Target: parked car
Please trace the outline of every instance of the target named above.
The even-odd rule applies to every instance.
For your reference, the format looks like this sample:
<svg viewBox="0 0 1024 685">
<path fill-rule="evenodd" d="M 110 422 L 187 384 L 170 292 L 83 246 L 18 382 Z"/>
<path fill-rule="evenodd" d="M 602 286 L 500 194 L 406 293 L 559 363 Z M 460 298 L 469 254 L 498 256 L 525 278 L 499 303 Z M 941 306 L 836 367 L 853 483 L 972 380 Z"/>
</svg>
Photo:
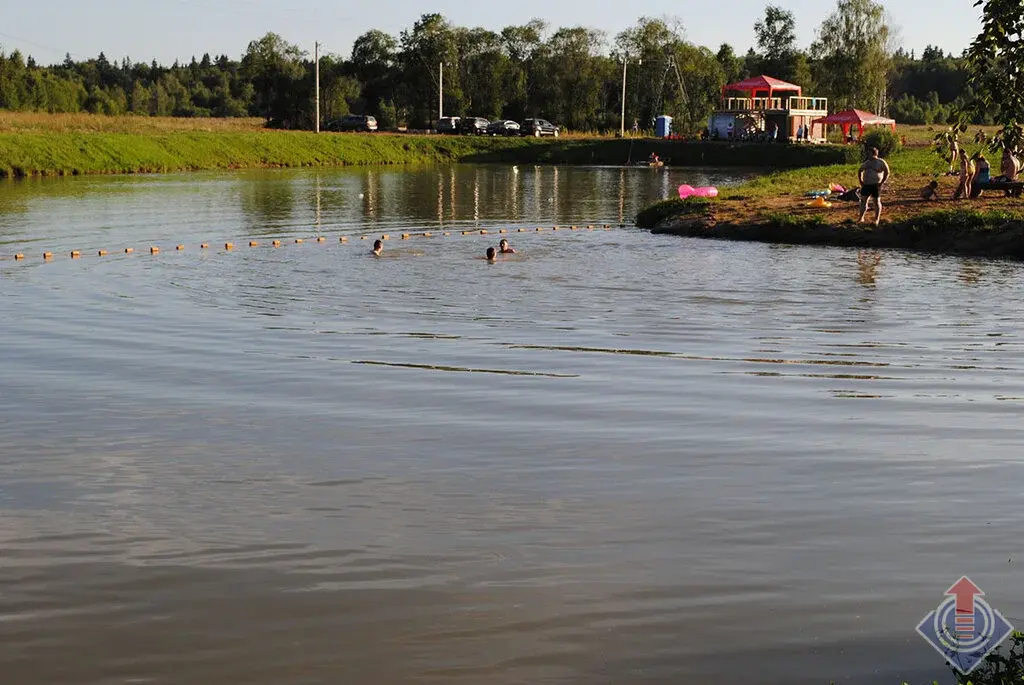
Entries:
<svg viewBox="0 0 1024 685">
<path fill-rule="evenodd" d="M 437 121 L 436 132 L 440 134 L 453 134 L 459 132 L 460 128 L 460 117 L 443 117 Z"/>
<path fill-rule="evenodd" d="M 535 118 L 528 118 L 523 121 L 520 128 L 520 134 L 526 136 L 531 135 L 537 137 L 550 135 L 558 138 L 559 132 L 558 127 L 543 119 Z"/>
<path fill-rule="evenodd" d="M 463 117 L 460 122 L 460 129 L 462 133 L 469 134 L 482 134 L 486 133 L 489 124 L 489 120 L 479 117 Z"/>
<path fill-rule="evenodd" d="M 326 128 L 331 131 L 366 131 L 370 132 L 378 130 L 378 125 L 375 117 L 367 115 L 347 115 L 329 123 Z"/>
<path fill-rule="evenodd" d="M 493 136 L 499 135 L 512 136 L 519 135 L 520 131 L 520 126 L 517 122 L 510 120 L 498 120 L 490 123 L 487 128 L 487 133 Z"/>
</svg>

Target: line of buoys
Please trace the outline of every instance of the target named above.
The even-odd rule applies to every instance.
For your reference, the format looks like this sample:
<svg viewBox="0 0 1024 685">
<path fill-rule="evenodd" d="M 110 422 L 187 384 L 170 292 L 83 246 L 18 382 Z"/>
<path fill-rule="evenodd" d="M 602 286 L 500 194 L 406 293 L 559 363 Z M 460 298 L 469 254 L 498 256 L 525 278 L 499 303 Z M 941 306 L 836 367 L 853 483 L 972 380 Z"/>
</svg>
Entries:
<svg viewBox="0 0 1024 685">
<path fill-rule="evenodd" d="M 496 233 L 505 234 L 513 231 L 520 232 L 545 232 L 546 227 L 525 228 L 520 227 L 515 229 L 505 228 L 497 229 Z M 417 233 L 406 232 L 399 235 L 403 241 L 415 237 L 432 238 L 435 234 L 429 231 L 424 231 Z M 461 230 L 461 235 L 488 235 L 492 232 L 488 229 Z M 602 226 L 587 225 L 585 230 L 606 229 L 611 229 L 610 223 Z M 81 257 L 81 251 L 72 249 L 69 253 L 70 258 L 76 259 Z M 152 245 L 149 250 L 152 255 L 159 254 L 161 247 Z M 224 242 L 224 250 L 231 251 L 235 247 L 233 242 Z M 26 256 L 22 253 L 18 253 L 13 255 L 14 261 L 23 261 Z M 43 260 L 53 260 L 53 252 L 43 252 Z M 248 240 L 248 246 L 254 248 L 260 245 L 258 240 Z M 283 242 L 279 239 L 275 239 L 271 241 L 272 247 L 280 247 Z M 101 249 L 97 251 L 97 256 L 106 256 L 110 253 L 106 250 Z M 187 248 L 183 243 L 175 246 L 175 251 L 183 251 Z M 339 243 L 348 243 L 349 236 L 339 236 Z M 326 243 L 326 237 L 322 236 L 314 237 L 318 243 Z M 125 247 L 124 254 L 133 254 L 135 249 L 131 247 Z M 566 227 L 556 225 L 551 227 L 552 232 L 562 230 Z M 303 244 L 305 239 L 300 237 L 294 239 L 294 243 Z M 390 240 L 390 234 L 381 234 L 381 240 Z M 209 249 L 209 243 L 200 243 L 200 249 Z M 451 231 L 444 231 L 439 234 L 446 237 L 451 235 Z M 567 228 L 572 231 L 582 230 L 574 225 Z M 359 236 L 359 240 L 368 240 L 368 235 Z M 624 227 L 624 223 L 619 226 Z"/>
</svg>

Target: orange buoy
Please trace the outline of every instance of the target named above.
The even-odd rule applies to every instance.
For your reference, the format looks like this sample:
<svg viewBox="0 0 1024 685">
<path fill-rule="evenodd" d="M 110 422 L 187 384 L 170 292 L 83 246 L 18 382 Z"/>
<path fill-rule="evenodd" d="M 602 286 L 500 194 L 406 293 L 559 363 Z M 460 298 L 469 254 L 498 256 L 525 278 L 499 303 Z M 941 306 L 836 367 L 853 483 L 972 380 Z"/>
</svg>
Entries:
<svg viewBox="0 0 1024 685">
<path fill-rule="evenodd" d="M 98 251 L 98 256 L 105 256 L 109 253 L 105 250 L 101 250 L 103 249 L 99 250 Z"/>
<path fill-rule="evenodd" d="M 159 247 L 153 246 L 149 249 L 151 254 L 155 254 L 159 253 L 160 249 Z"/>
<path fill-rule="evenodd" d="M 521 228 L 517 229 L 517 232 L 524 232 L 527 230 L 524 228 Z"/>
<path fill-rule="evenodd" d="M 276 240 L 276 239 L 272 241 L 272 245 L 275 247 L 279 247 L 281 244 L 280 240 Z"/>
<path fill-rule="evenodd" d="M 185 246 L 180 244 L 176 246 L 176 250 L 179 251 L 183 251 L 185 248 Z"/>
<path fill-rule="evenodd" d="M 48 260 L 52 258 L 52 253 L 48 252 L 44 252 L 42 256 L 44 260 Z"/>
<path fill-rule="evenodd" d="M 389 240 L 390 238 L 389 234 L 384 234 L 381 236 L 381 240 Z"/>
<path fill-rule="evenodd" d="M 443 236 L 450 236 L 450 232 L 443 232 Z"/>
<path fill-rule="evenodd" d="M 125 254 L 132 254 L 134 251 L 134 249 L 130 247 L 124 249 Z"/>
<path fill-rule="evenodd" d="M 488 231 L 486 229 L 482 229 L 478 232 L 482 235 L 484 235 L 488 234 Z"/>
<path fill-rule="evenodd" d="M 294 242 L 297 244 L 299 244 L 303 243 L 303 239 L 301 238 L 296 238 Z"/>
<path fill-rule="evenodd" d="M 538 227 L 534 230 L 536 230 L 536 232 L 540 232 L 544 230 L 542 227 Z"/>
<path fill-rule="evenodd" d="M 432 237 L 432 233 L 430 232 L 423 232 L 422 235 L 424 237 Z"/>
<path fill-rule="evenodd" d="M 224 246 L 225 250 L 232 250 L 234 246 L 233 247 L 233 243 L 229 242 L 226 242 Z"/>
<path fill-rule="evenodd" d="M 326 238 L 322 236 L 318 236 L 317 238 L 317 242 L 320 243 L 321 243 L 325 242 Z"/>
<path fill-rule="evenodd" d="M 339 238 L 339 242 L 342 243 L 346 243 L 348 240 L 348 238 L 344 236 L 342 236 Z"/>
<path fill-rule="evenodd" d="M 252 247 L 256 247 L 258 246 L 258 242 L 256 241 L 249 241 L 249 246 Z"/>
<path fill-rule="evenodd" d="M 401 235 L 401 239 L 405 240 L 409 238 L 409 233 L 402 233 Z"/>
<path fill-rule="evenodd" d="M 23 260 L 24 258 L 24 254 L 19 253 L 14 255 L 14 259 L 17 261 Z"/>
<path fill-rule="evenodd" d="M 504 234 L 507 233 L 507 229 L 499 229 L 498 233 L 500 234 Z"/>
<path fill-rule="evenodd" d="M 208 243 L 201 243 L 200 245 L 201 249 L 206 249 L 209 247 Z"/>
<path fill-rule="evenodd" d="M 74 251 L 71 251 L 70 256 L 72 259 L 81 257 L 80 256 L 80 251 L 76 250 L 72 250 Z"/>
<path fill-rule="evenodd" d="M 365 240 L 367 239 L 367 235 L 366 237 L 365 235 L 360 237 L 360 240 Z"/>
</svg>

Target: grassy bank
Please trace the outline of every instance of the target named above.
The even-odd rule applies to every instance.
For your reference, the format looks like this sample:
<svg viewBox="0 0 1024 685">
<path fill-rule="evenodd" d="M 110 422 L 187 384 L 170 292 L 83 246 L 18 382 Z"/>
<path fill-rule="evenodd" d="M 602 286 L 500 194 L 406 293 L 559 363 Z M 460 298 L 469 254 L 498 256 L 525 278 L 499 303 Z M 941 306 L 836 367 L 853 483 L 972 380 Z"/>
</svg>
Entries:
<svg viewBox="0 0 1024 685">
<path fill-rule="evenodd" d="M 212 169 L 466 162 L 483 163 L 620 165 L 646 160 L 653 151 L 674 166 L 736 166 L 775 169 L 839 164 L 849 160 L 850 146 L 772 146 L 741 144 L 687 142 L 637 138 L 563 137 L 557 139 L 505 138 L 400 134 L 396 133 L 349 134 L 272 131 L 262 129 L 257 119 L 192 119 L 0 113 L 0 177 L 108 173 L 136 173 Z"/>
<path fill-rule="evenodd" d="M 1001 192 L 987 191 L 981 198 L 952 200 L 958 178 L 944 175 L 949 166 L 922 145 L 895 154 L 888 160 L 894 176 L 883 192 L 883 220 L 878 227 L 857 224 L 858 203 L 830 199 L 831 207 L 814 207 L 806 191 L 827 187 L 831 182 L 850 187 L 857 185 L 857 163 L 772 172 L 734 188 L 724 189 L 715 200 L 670 199 L 647 208 L 637 216 L 636 225 L 658 232 L 694 237 L 792 244 L 826 245 L 868 248 L 902 248 L 926 252 L 1024 260 L 1024 199 L 1007 197 Z M 939 200 L 923 200 L 919 191 L 932 179 L 939 183 Z M 981 146 L 968 145 L 969 153 Z"/>
</svg>

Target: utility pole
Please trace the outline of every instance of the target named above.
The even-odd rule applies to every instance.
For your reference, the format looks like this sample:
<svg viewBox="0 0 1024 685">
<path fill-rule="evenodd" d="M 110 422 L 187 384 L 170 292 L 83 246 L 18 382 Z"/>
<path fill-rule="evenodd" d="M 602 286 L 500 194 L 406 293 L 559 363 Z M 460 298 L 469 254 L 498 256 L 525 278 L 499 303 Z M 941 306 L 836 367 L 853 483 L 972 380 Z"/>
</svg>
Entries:
<svg viewBox="0 0 1024 685">
<path fill-rule="evenodd" d="M 438 118 L 439 122 L 443 115 L 443 61 L 439 65 L 439 107 L 438 111 L 439 113 Z"/>
<path fill-rule="evenodd" d="M 622 92 L 621 118 L 620 121 L 620 137 L 625 137 L 625 119 L 626 87 L 626 81 L 628 58 L 628 54 L 624 53 L 623 56 L 623 69 Z M 642 61 L 638 59 L 638 64 L 642 64 Z"/>
<path fill-rule="evenodd" d="M 319 43 L 315 41 L 315 92 L 314 96 L 315 104 L 315 132 L 320 133 L 320 96 L 319 73 Z"/>
</svg>

